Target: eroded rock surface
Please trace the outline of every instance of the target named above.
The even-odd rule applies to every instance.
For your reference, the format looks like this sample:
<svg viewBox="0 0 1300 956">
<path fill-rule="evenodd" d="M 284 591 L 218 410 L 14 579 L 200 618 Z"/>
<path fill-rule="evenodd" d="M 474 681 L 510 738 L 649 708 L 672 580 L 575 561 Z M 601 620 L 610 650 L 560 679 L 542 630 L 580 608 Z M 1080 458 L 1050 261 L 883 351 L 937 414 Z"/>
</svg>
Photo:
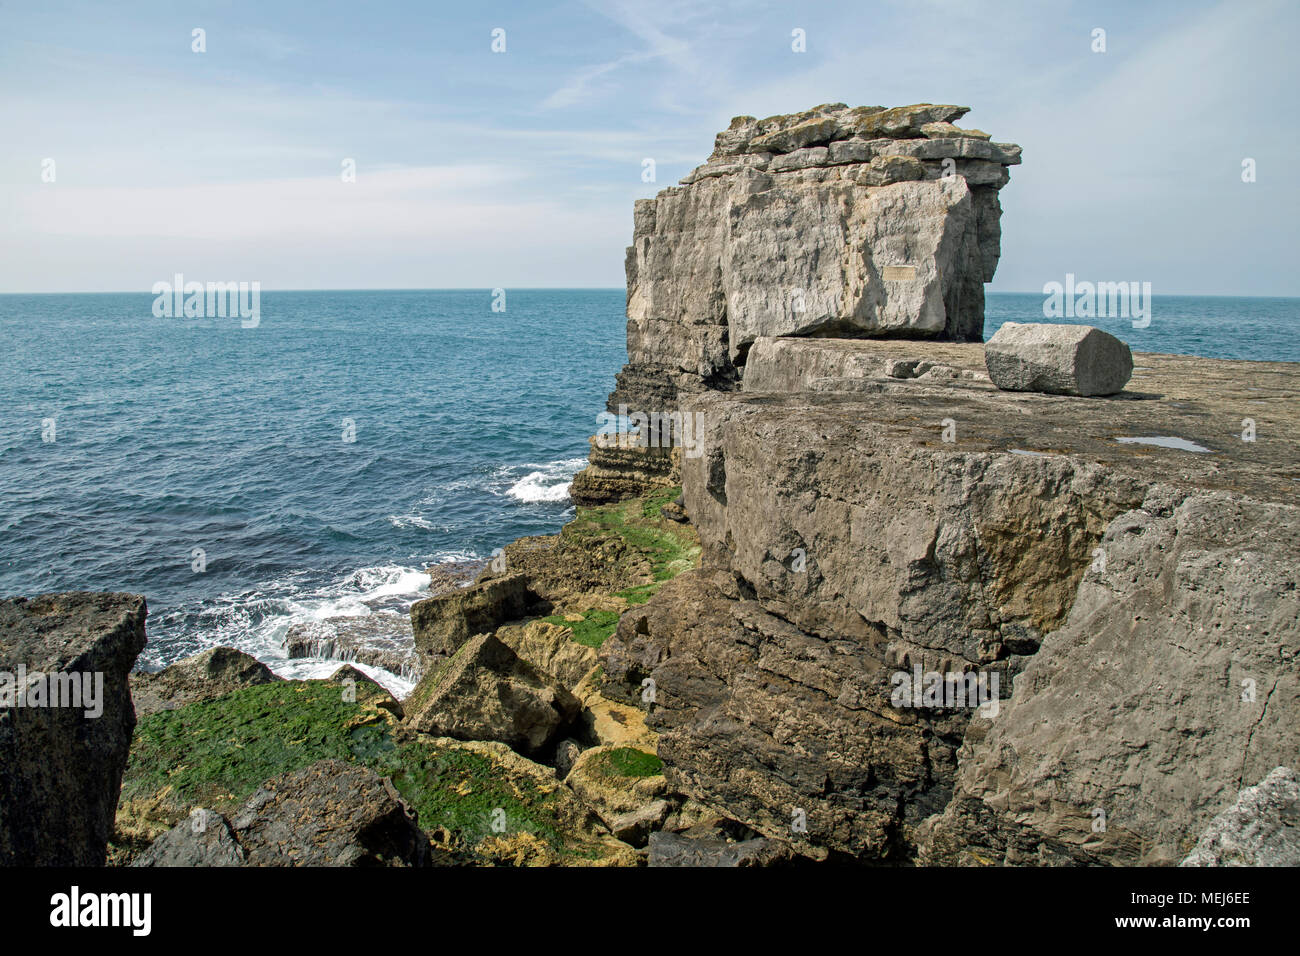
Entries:
<svg viewBox="0 0 1300 956">
<path fill-rule="evenodd" d="M 1277 767 L 1256 786 L 1243 789 L 1234 804 L 1211 821 L 1192 852 L 1180 865 L 1192 867 L 1211 866 L 1300 866 L 1300 775 L 1288 767 Z"/>
<path fill-rule="evenodd" d="M 453 654 L 472 636 L 491 632 L 506 622 L 522 618 L 537 599 L 528 587 L 528 580 L 520 574 L 509 574 L 504 576 L 484 578 L 469 586 L 458 588 L 417 602 L 411 607 L 410 615 L 416 648 L 427 665 L 430 660 Z"/>
<path fill-rule="evenodd" d="M 546 746 L 578 715 L 579 701 L 554 678 L 525 661 L 493 635 L 481 635 L 470 640 L 440 668 L 426 676 L 402 705 L 411 726 L 422 732 L 465 740 L 498 741 L 532 754 Z"/>
<path fill-rule="evenodd" d="M 1295 664 L 1300 648 L 1300 508 L 1223 493 L 1194 493 L 1156 485 L 1141 506 L 1114 519 L 1097 545 L 1104 559 L 1091 562 L 1064 626 L 1051 633 L 1015 682 L 1015 693 L 993 721 L 975 720 L 965 742 L 954 801 L 919 837 L 926 862 L 1087 863 L 1170 865 L 1182 860 L 1213 816 L 1236 799 L 1238 789 L 1300 752 L 1300 686 Z"/>
</svg>

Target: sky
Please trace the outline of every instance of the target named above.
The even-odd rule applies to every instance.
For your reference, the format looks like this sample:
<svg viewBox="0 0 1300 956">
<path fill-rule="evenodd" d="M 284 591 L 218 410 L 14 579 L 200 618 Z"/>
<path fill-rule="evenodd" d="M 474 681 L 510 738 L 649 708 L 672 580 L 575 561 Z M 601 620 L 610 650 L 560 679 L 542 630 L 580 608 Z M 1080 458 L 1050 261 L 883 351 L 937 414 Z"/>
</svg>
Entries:
<svg viewBox="0 0 1300 956">
<path fill-rule="evenodd" d="M 704 161 L 732 116 L 789 113 L 827 102 L 891 106 L 933 101 L 973 107 L 961 123 L 1025 148 L 1002 194 L 1002 258 L 990 291 L 1037 291 L 1072 272 L 1079 280 L 1151 282 L 1154 294 L 1300 295 L 1300 178 L 1295 174 L 1300 138 L 1295 120 L 1300 3 L 1288 0 L 1072 3 L 1037 0 L 859 0 L 843 3 L 648 0 L 495 2 L 41 2 L 0 0 L 0 292 L 148 291 L 159 280 L 258 281 L 263 289 L 621 287 L 634 199 L 651 197 Z M 646 158 L 654 159 L 655 182 L 641 178 Z M 1246 159 L 1254 160 L 1255 182 L 1241 179 Z M 492 51 L 494 30 L 504 31 L 504 52 Z M 795 29 L 804 31 L 806 50 L 794 50 Z M 355 163 L 355 182 L 343 182 L 347 160 Z M 195 52 L 194 30 L 203 30 L 204 52 Z"/>
</svg>

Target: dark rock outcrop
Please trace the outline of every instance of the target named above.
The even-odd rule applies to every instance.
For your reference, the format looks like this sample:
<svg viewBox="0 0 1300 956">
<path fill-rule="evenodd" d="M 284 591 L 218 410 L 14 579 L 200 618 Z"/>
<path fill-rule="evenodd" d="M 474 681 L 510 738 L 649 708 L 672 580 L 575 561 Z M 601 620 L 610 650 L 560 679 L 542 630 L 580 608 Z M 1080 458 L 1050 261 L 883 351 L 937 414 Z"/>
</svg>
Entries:
<svg viewBox="0 0 1300 956">
<path fill-rule="evenodd" d="M 247 865 L 247 853 L 239 843 L 226 818 L 220 814 L 206 809 L 196 809 L 190 816 L 159 836 L 131 865 L 137 867 L 234 867 Z"/>
<path fill-rule="evenodd" d="M 429 840 L 390 782 L 363 767 L 337 760 L 323 760 L 306 768 L 273 778 L 263 785 L 229 821 L 217 813 L 200 809 L 162 836 L 132 865 L 141 866 L 428 866 L 435 855 Z"/>
<path fill-rule="evenodd" d="M 103 866 L 136 719 L 127 676 L 145 644 L 145 598 L 134 594 L 73 592 L 0 600 L 0 697 L 0 823 L 0 866 Z"/>
</svg>

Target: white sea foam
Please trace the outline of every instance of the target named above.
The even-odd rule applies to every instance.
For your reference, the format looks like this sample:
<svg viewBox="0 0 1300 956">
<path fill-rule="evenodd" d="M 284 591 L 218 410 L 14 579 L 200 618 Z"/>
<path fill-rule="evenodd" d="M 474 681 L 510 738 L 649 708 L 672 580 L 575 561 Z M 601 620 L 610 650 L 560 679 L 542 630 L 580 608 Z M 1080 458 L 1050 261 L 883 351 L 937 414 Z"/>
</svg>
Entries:
<svg viewBox="0 0 1300 956">
<path fill-rule="evenodd" d="M 393 564 L 362 568 L 320 587 L 304 587 L 308 572 L 297 572 L 245 593 L 221 595 L 198 611 L 201 646 L 186 646 L 186 655 L 217 646 L 232 646 L 256 657 L 279 675 L 291 679 L 315 679 L 329 676 L 345 663 L 339 660 L 291 659 L 286 656 L 285 636 L 295 624 L 325 621 L 332 618 L 380 615 L 392 618 L 395 630 L 409 628 L 409 605 L 428 596 L 429 575 L 417 567 Z M 352 663 L 400 699 L 414 687 L 408 679 L 374 666 Z M 473 559 L 473 555 L 449 554 L 434 555 L 427 563 L 447 563 Z M 170 658 L 156 664 L 172 663 Z"/>
<path fill-rule="evenodd" d="M 271 662 L 267 664 L 275 674 L 289 680 L 310 680 L 327 679 L 346 663 L 338 660 L 296 659 Z M 415 687 L 415 683 L 384 669 L 353 661 L 345 664 L 365 674 L 399 700 L 408 696 Z"/>
<path fill-rule="evenodd" d="M 438 526 L 421 515 L 413 514 L 404 515 L 390 515 L 386 518 L 395 528 L 402 530 L 413 527 L 423 530 L 436 530 Z"/>
<path fill-rule="evenodd" d="M 506 494 L 515 500 L 526 503 L 551 502 L 563 502 L 569 499 L 568 488 L 578 470 L 586 465 L 586 459 L 576 458 L 557 461 L 542 465 L 527 464 L 519 467 L 535 469 L 515 481 L 509 488 Z"/>
</svg>

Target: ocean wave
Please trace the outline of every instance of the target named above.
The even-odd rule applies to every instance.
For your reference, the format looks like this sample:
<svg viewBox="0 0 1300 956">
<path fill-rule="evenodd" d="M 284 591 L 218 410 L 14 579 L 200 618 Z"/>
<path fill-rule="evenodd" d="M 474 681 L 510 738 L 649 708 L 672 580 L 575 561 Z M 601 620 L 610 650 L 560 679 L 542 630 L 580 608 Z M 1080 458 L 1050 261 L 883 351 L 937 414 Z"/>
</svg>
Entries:
<svg viewBox="0 0 1300 956">
<path fill-rule="evenodd" d="M 342 618 L 366 617 L 391 618 L 395 633 L 409 630 L 409 605 L 428 596 L 429 574 L 421 568 L 395 564 L 362 567 L 322 585 L 312 586 L 313 572 L 296 571 L 251 590 L 207 599 L 198 607 L 171 612 L 150 628 L 163 640 L 153 641 L 141 660 L 146 666 L 163 667 L 183 657 L 217 646 L 231 646 L 252 655 L 281 676 L 292 679 L 326 678 L 344 664 L 340 660 L 289 659 L 284 640 L 293 626 Z M 411 682 L 400 675 L 372 666 L 355 665 L 400 699 L 412 690 Z M 462 559 L 460 553 L 436 555 L 430 563 L 450 563 Z"/>
<path fill-rule="evenodd" d="M 586 465 L 586 458 L 573 458 L 553 462 L 543 465 L 526 464 L 518 467 L 535 469 L 514 481 L 506 492 L 507 496 L 523 503 L 564 502 L 569 500 L 568 488 L 575 474 Z"/>
</svg>

